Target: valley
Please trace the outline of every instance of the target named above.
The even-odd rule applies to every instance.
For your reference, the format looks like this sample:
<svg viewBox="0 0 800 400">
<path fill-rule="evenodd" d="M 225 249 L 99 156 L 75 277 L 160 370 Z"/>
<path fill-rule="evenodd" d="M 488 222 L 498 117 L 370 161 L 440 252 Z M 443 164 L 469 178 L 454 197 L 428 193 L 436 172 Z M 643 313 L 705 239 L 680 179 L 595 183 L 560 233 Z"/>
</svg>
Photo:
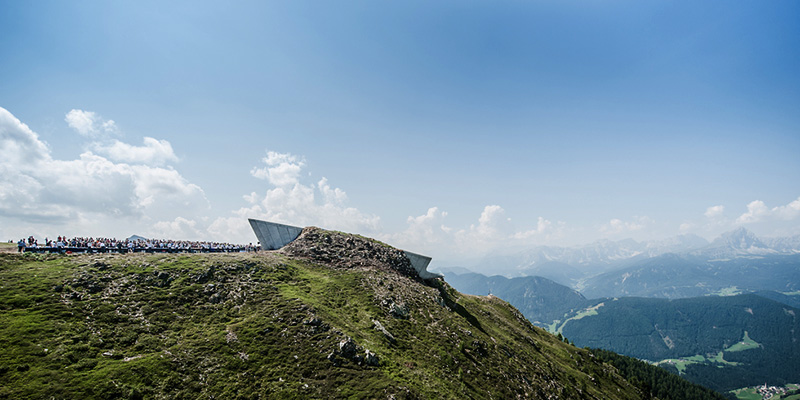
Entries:
<svg viewBox="0 0 800 400">
<path fill-rule="evenodd" d="M 446 274 L 446 279 L 458 289 L 471 294 L 495 294 L 516 306 L 535 324 L 564 337 L 580 347 L 607 349 L 650 362 L 693 381 L 722 392 L 765 383 L 781 386 L 795 382 L 800 374 L 800 326 L 797 319 L 800 301 L 796 285 L 800 283 L 800 255 L 788 244 L 797 242 L 792 240 L 773 240 L 784 244 L 780 249 L 772 248 L 746 230 L 738 229 L 709 244 L 677 254 L 671 253 L 633 260 L 626 266 L 574 282 L 571 288 L 542 277 L 488 277 L 478 274 Z"/>
</svg>

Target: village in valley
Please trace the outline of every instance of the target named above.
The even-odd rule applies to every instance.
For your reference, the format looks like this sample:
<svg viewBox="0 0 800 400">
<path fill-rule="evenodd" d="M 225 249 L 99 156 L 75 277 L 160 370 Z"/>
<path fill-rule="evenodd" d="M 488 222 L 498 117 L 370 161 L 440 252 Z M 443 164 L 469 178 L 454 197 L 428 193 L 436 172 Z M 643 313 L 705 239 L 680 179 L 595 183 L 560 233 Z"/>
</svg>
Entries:
<svg viewBox="0 0 800 400">
<path fill-rule="evenodd" d="M 753 387 L 739 389 L 732 392 L 736 395 L 737 399 L 746 400 L 800 400 L 800 385 L 796 384 L 789 384 L 785 386 L 769 386 L 765 383 L 764 385 Z"/>
</svg>

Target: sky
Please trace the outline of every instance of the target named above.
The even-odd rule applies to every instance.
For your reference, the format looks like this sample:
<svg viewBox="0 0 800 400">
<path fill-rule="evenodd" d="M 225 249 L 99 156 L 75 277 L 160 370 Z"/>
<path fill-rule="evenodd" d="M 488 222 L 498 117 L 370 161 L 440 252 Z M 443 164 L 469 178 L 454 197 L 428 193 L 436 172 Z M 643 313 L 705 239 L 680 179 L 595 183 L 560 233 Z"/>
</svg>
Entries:
<svg viewBox="0 0 800 400">
<path fill-rule="evenodd" d="M 601 240 L 656 240 L 691 233 L 710 239 L 741 225 L 764 237 L 800 235 L 800 2 L 794 1 L 516 1 L 292 2 L 0 1 L 0 240 L 65 236 L 146 237 L 255 243 L 247 218 L 334 229 L 370 236 L 431 257 L 440 265 L 465 263 L 492 252 L 538 246 L 577 246 Z"/>
</svg>

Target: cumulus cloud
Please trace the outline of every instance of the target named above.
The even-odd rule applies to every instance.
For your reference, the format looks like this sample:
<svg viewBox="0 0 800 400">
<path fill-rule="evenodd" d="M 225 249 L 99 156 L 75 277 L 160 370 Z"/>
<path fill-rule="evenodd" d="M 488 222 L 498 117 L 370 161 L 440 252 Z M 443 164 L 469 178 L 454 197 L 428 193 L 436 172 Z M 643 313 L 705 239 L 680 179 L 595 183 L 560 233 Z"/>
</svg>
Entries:
<svg viewBox="0 0 800 400">
<path fill-rule="evenodd" d="M 110 144 L 106 145 L 98 143 L 93 146 L 94 151 L 106 156 L 113 161 L 134 164 L 144 164 L 154 166 L 162 166 L 172 162 L 178 161 L 178 157 L 176 156 L 170 143 L 165 140 L 160 140 L 149 137 L 144 137 L 142 146 L 131 145 L 117 140 Z"/>
<path fill-rule="evenodd" d="M 639 231 L 655 221 L 645 216 L 641 217 L 637 216 L 630 221 L 626 221 L 616 218 L 611 220 L 600 228 L 600 232 L 605 235 L 615 235 L 630 232 Z"/>
<path fill-rule="evenodd" d="M 515 233 L 510 218 L 506 217 L 504 209 L 498 205 L 486 205 L 480 215 L 477 224 L 472 224 L 466 229 L 462 229 L 458 230 L 453 233 L 453 240 L 457 248 L 470 252 L 481 254 L 493 248 L 500 247 L 507 247 L 511 244 L 509 241 Z"/>
<path fill-rule="evenodd" d="M 262 159 L 263 166 L 258 166 L 251 169 L 250 174 L 257 178 L 266 180 L 270 186 L 263 195 L 252 193 L 242 197 L 250 204 L 232 212 L 235 216 L 218 218 L 210 224 L 209 231 L 216 235 L 226 234 L 244 241 L 251 241 L 252 233 L 246 219 L 254 218 L 301 226 L 311 225 L 357 233 L 376 234 L 380 231 L 380 218 L 347 205 L 347 195 L 344 190 L 330 185 L 324 176 L 314 184 L 301 181 L 301 174 L 306 162 L 300 157 L 287 153 L 268 151 L 267 156 Z"/>
<path fill-rule="evenodd" d="M 114 133 L 118 131 L 115 123 L 113 120 L 105 120 L 96 113 L 95 112 L 73 109 L 65 115 L 65 120 L 67 124 L 82 136 L 93 137 L 100 135 Z"/>
<path fill-rule="evenodd" d="M 80 155 L 77 159 L 65 160 L 54 159 L 49 149 L 28 126 L 22 123 L 7 110 L 0 108 L 0 202 L 0 214 L 21 221 L 59 223 L 69 220 L 73 225 L 88 221 L 113 221 L 118 217 L 152 218 L 162 215 L 172 215 L 177 210 L 209 207 L 202 188 L 189 182 L 173 169 L 126 163 L 88 151 Z M 67 114 L 74 128 L 87 130 L 86 119 L 96 118 L 93 113 L 75 110 Z"/>
<path fill-rule="evenodd" d="M 438 207 L 430 207 L 424 214 L 417 216 L 409 216 L 407 219 L 407 227 L 403 230 L 394 234 L 382 235 L 381 239 L 394 245 L 414 251 L 423 252 L 429 252 L 434 250 L 434 248 L 441 248 L 449 245 L 452 229 L 444 225 L 444 220 L 447 215 L 446 211 L 440 211 Z"/>
<path fill-rule="evenodd" d="M 150 232 L 153 238 L 184 240 L 205 240 L 204 234 L 195 220 L 182 217 L 177 217 L 173 220 L 169 221 L 159 221 L 154 224 L 152 229 Z"/>
<path fill-rule="evenodd" d="M 260 179 L 265 179 L 272 185 L 279 187 L 291 186 L 298 183 L 300 172 L 305 165 L 305 161 L 289 153 L 280 153 L 272 151 L 268 151 L 266 156 L 261 161 L 266 165 L 262 167 L 254 167 L 251 171 L 251 175 Z"/>
<path fill-rule="evenodd" d="M 724 211 L 724 206 L 722 205 L 715 205 L 717 206 L 708 207 L 705 213 L 703 214 L 708 218 L 716 218 L 722 216 Z"/>
<path fill-rule="evenodd" d="M 757 200 L 750 202 L 747 206 L 747 211 L 741 215 L 736 220 L 736 224 L 745 224 L 754 223 L 771 220 L 776 221 L 790 221 L 796 219 L 800 214 L 800 197 L 786 205 L 769 208 L 762 200 Z"/>
<path fill-rule="evenodd" d="M 537 226 L 533 229 L 516 233 L 514 234 L 514 238 L 521 239 L 542 238 L 543 236 L 549 239 L 550 237 L 549 235 L 554 232 L 554 227 L 552 222 L 543 218 L 544 217 L 538 217 Z"/>
</svg>

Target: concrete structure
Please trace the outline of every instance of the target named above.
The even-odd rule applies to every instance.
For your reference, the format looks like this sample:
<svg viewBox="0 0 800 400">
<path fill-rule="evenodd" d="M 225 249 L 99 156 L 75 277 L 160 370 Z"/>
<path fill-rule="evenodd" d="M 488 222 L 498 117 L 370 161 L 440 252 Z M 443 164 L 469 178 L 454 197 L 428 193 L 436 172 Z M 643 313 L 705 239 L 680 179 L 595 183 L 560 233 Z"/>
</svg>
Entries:
<svg viewBox="0 0 800 400">
<path fill-rule="evenodd" d="M 252 219 L 248 220 L 258 239 L 263 250 L 276 250 L 281 248 L 296 239 L 301 233 L 303 228 L 287 225 Z"/>
<path fill-rule="evenodd" d="M 418 273 L 421 278 L 426 279 L 431 279 L 439 277 L 444 277 L 440 274 L 432 273 L 427 270 L 427 265 L 431 262 L 432 258 L 403 250 L 405 256 L 410 260 L 411 264 L 415 269 Z"/>
<path fill-rule="evenodd" d="M 260 243 L 263 250 L 275 250 L 279 249 L 293 241 L 299 236 L 303 228 L 254 219 L 248 219 L 249 222 Z M 432 273 L 427 271 L 427 265 L 433 260 L 429 257 L 406 251 L 403 251 L 406 256 L 420 277 L 424 279 L 430 279 L 440 277 L 444 277 L 440 274 Z"/>
</svg>

